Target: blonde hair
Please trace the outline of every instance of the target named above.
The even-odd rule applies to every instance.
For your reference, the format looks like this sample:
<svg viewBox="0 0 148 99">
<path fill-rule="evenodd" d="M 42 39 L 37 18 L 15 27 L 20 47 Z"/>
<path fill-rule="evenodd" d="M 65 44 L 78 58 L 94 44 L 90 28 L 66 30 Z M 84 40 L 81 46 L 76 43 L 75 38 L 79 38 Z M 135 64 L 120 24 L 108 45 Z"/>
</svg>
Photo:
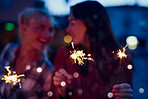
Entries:
<svg viewBox="0 0 148 99">
<path fill-rule="evenodd" d="M 24 24 L 28 25 L 29 21 L 33 18 L 45 17 L 49 18 L 50 22 L 51 21 L 51 17 L 49 13 L 49 12 L 44 9 L 38 8 L 27 8 L 25 9 L 20 13 L 18 17 L 18 21 L 19 27 L 23 24 Z M 20 40 L 21 40 L 23 36 L 23 32 L 22 34 L 20 28 L 19 29 L 19 36 Z"/>
<path fill-rule="evenodd" d="M 51 17 L 48 12 L 44 9 L 38 8 L 27 8 L 25 9 L 19 14 L 18 19 L 19 24 L 28 24 L 28 23 L 30 20 L 31 19 L 35 17 L 39 17 L 44 16 L 50 18 Z"/>
</svg>

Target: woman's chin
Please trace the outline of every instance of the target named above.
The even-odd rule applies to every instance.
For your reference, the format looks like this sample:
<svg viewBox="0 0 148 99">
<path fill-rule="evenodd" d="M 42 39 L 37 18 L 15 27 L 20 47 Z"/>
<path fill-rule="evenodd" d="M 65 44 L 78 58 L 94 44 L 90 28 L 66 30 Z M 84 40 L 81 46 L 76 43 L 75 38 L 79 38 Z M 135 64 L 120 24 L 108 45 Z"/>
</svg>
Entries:
<svg viewBox="0 0 148 99">
<path fill-rule="evenodd" d="M 45 46 L 38 46 L 37 50 L 39 51 L 43 51 L 45 48 Z"/>
<path fill-rule="evenodd" d="M 81 43 L 82 42 L 74 41 L 73 40 L 74 45 L 80 45 Z"/>
</svg>

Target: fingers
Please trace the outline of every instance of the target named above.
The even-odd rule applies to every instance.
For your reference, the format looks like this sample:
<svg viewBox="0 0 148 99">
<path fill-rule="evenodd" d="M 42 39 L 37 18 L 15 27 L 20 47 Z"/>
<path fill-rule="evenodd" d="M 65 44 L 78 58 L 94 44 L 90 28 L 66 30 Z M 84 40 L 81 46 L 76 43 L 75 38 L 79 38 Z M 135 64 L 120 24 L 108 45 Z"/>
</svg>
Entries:
<svg viewBox="0 0 148 99">
<path fill-rule="evenodd" d="M 113 89 L 124 89 L 128 88 L 128 89 L 132 87 L 128 84 L 126 83 L 120 83 L 122 84 L 115 85 L 114 84 Z"/>
<path fill-rule="evenodd" d="M 60 69 L 59 71 L 55 72 L 55 76 L 53 77 L 53 81 L 55 82 L 53 82 L 55 86 L 61 85 L 61 81 L 62 83 L 64 80 L 65 83 L 70 84 L 71 82 L 72 76 L 65 71 L 64 69 Z"/>
<path fill-rule="evenodd" d="M 118 93 L 118 92 L 122 93 L 126 93 L 133 94 L 133 93 L 132 89 L 122 89 L 118 90 L 116 89 L 112 89 L 112 93 Z"/>
<path fill-rule="evenodd" d="M 72 77 L 72 76 L 68 74 L 65 70 L 66 69 L 60 69 L 59 72 L 64 75 L 67 79 L 71 79 Z"/>
<path fill-rule="evenodd" d="M 59 71 L 55 72 L 55 77 L 58 77 L 64 80 L 71 80 L 72 78 L 73 77 L 64 70 L 65 69 L 60 69 Z"/>
<path fill-rule="evenodd" d="M 128 98 L 129 99 L 133 97 L 133 94 L 121 93 L 113 93 L 113 96 L 117 98 Z"/>
<path fill-rule="evenodd" d="M 123 84 L 115 85 L 114 84 L 112 91 L 113 95 L 115 98 L 116 99 L 120 98 L 118 99 L 123 99 L 126 98 L 124 99 L 128 98 L 128 99 L 133 97 L 133 90 L 132 90 L 130 85 L 126 83 L 121 83 Z"/>
</svg>

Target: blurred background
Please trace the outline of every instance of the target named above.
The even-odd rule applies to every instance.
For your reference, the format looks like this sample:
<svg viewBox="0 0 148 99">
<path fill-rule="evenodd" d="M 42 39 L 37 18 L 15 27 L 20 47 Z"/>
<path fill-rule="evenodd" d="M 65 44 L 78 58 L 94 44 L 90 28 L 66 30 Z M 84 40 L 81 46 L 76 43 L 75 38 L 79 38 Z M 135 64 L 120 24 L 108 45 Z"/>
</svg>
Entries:
<svg viewBox="0 0 148 99">
<path fill-rule="evenodd" d="M 133 69 L 133 81 L 134 99 L 147 99 L 148 95 L 148 41 L 148 0 L 96 0 L 98 1 L 103 5 L 105 6 L 108 12 L 110 19 L 113 31 L 116 38 L 122 46 L 128 45 L 127 51 L 128 49 L 132 55 L 134 65 L 128 67 Z M 18 43 L 19 42 L 18 35 L 18 30 L 17 17 L 20 11 L 27 7 L 36 7 L 46 9 L 50 12 L 54 19 L 55 33 L 55 34 L 52 41 L 49 45 L 49 47 L 48 52 L 50 60 L 53 62 L 57 50 L 62 46 L 68 44 L 71 40 L 71 39 L 65 32 L 66 27 L 68 26 L 68 16 L 70 8 L 70 6 L 75 4 L 79 2 L 85 1 L 87 0 L 0 0 L 0 53 L 5 45 L 10 42 L 14 42 Z"/>
</svg>

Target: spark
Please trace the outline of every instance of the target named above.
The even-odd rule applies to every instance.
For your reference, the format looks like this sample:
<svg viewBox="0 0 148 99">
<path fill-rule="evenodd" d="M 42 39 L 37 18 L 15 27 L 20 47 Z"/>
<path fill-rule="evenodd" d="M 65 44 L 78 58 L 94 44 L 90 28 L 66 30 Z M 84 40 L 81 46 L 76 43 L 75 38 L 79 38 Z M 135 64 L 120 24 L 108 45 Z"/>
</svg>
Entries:
<svg viewBox="0 0 148 99">
<path fill-rule="evenodd" d="M 120 59 L 119 66 L 118 70 L 119 68 L 119 72 L 117 78 L 117 83 L 119 83 L 119 74 L 121 70 L 121 63 L 123 58 L 127 58 L 127 56 L 125 52 L 126 50 L 127 45 L 121 49 L 117 50 L 117 55 Z M 115 51 L 111 52 L 114 53 L 114 52 Z"/>
<path fill-rule="evenodd" d="M 122 50 L 119 49 L 117 54 L 120 59 L 125 58 L 123 57 L 127 58 L 127 56 L 125 52 L 127 50 L 125 50 L 127 46 L 126 44 L 126 46 L 122 48 Z"/>
<path fill-rule="evenodd" d="M 3 75 L 2 79 L 0 80 L 5 80 L 5 83 L 10 83 L 11 85 L 11 82 L 13 86 L 17 84 L 18 82 L 19 84 L 19 88 L 21 88 L 21 82 L 20 84 L 21 80 L 20 77 L 24 77 L 25 75 L 24 74 L 20 75 L 17 75 L 15 71 L 12 71 L 12 72 L 9 70 L 10 66 L 5 66 L 6 69 L 8 73 L 6 74 L 8 75 Z"/>
<path fill-rule="evenodd" d="M 83 65 L 84 64 L 84 60 L 88 60 L 95 61 L 91 58 L 91 54 L 86 55 L 83 51 L 84 50 L 75 50 L 74 48 L 73 42 L 71 43 L 72 45 L 72 47 L 74 50 L 69 52 L 71 53 L 70 58 L 72 58 L 74 61 L 75 64 L 78 60 L 78 64 L 80 65 Z"/>
<path fill-rule="evenodd" d="M 125 52 L 126 51 L 126 47 L 129 45 L 127 45 L 121 49 L 117 50 L 117 54 L 120 59 L 125 58 L 123 57 L 127 58 L 127 56 Z M 115 51 L 111 52 L 114 53 L 114 52 Z"/>
</svg>

